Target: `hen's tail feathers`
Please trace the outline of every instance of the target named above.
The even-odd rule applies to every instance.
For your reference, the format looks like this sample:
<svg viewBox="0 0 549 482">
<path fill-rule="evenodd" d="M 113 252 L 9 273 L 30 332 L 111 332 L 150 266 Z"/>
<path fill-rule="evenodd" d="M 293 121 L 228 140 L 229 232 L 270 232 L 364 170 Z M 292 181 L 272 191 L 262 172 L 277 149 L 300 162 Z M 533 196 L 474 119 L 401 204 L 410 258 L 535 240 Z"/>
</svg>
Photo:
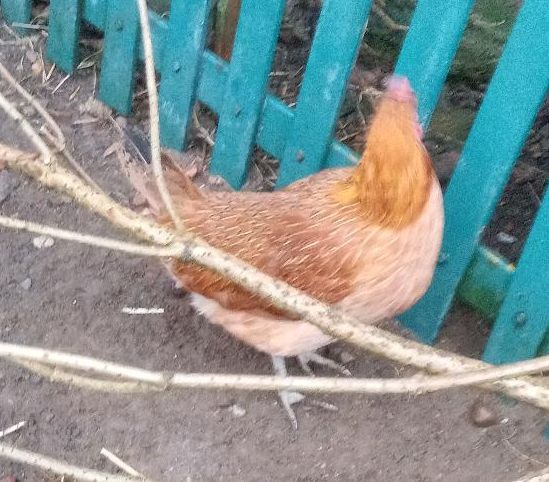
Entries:
<svg viewBox="0 0 549 482">
<path fill-rule="evenodd" d="M 136 128 L 124 125 L 119 128 L 123 136 L 123 140 L 118 151 L 118 156 L 122 169 L 132 186 L 143 199 L 134 200 L 134 205 L 139 206 L 147 203 L 150 212 L 156 217 L 162 217 L 166 214 L 164 205 L 159 194 L 151 167 L 150 143 L 142 131 Z M 200 199 L 204 196 L 192 181 L 182 164 L 188 166 L 192 165 L 192 159 L 193 153 L 183 153 L 169 149 L 161 149 L 161 161 L 167 186 L 172 198 L 182 200 L 195 200 Z"/>
</svg>

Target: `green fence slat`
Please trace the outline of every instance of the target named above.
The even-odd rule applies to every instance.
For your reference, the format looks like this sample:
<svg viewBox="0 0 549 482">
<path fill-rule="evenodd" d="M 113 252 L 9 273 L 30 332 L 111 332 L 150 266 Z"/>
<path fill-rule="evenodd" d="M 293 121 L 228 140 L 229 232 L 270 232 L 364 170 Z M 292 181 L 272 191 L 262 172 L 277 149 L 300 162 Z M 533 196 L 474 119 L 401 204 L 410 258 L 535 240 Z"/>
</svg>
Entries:
<svg viewBox="0 0 549 482">
<path fill-rule="evenodd" d="M 549 85 L 549 11 L 544 0 L 525 0 L 465 145 L 459 162 L 445 194 L 446 225 L 442 251 L 444 262 L 438 266 L 430 289 L 420 302 L 402 317 L 403 321 L 424 340 L 430 342 L 434 340 L 453 299 L 454 294 L 478 244 L 481 235 L 491 216 L 547 90 Z"/>
<path fill-rule="evenodd" d="M 78 61 L 78 45 L 81 21 L 82 7 L 82 0 L 50 0 L 48 28 L 47 53 L 49 59 L 57 65 L 57 67 L 66 72 L 72 72 L 76 66 Z"/>
<path fill-rule="evenodd" d="M 477 249 L 458 287 L 457 294 L 460 300 L 472 307 L 479 312 L 489 320 L 494 320 L 497 316 L 510 284 L 515 269 L 508 261 L 484 246 L 480 245 Z"/>
<path fill-rule="evenodd" d="M 166 41 L 170 48 L 165 51 L 162 68 L 159 103 L 161 132 L 161 140 L 163 145 L 176 149 L 183 149 L 194 104 L 200 64 L 202 60 L 204 47 L 208 29 L 208 17 L 212 3 L 211 0 L 189 0 L 185 1 L 172 2 L 169 20 L 169 27 Z"/>
<path fill-rule="evenodd" d="M 267 84 L 286 0 L 272 0 L 258 4 L 256 0 L 242 0 L 241 13 L 233 47 L 229 75 L 225 88 L 223 103 L 219 115 L 219 121 L 214 150 L 210 169 L 212 173 L 221 175 L 235 188 L 240 188 L 246 179 L 249 157 L 254 145 L 261 112 L 265 101 Z"/>
<path fill-rule="evenodd" d="M 99 96 L 101 100 L 120 113 L 126 115 L 131 112 L 135 76 L 134 74 L 138 52 L 139 22 L 138 10 L 135 0 L 109 0 L 108 5 L 104 39 L 104 45 L 101 69 Z"/>
<path fill-rule="evenodd" d="M 0 0 L 0 7 L 5 20 L 10 24 L 15 22 L 20 23 L 29 23 L 31 19 L 32 7 L 32 0 Z M 23 35 L 28 34 L 28 29 L 18 28 L 16 30 L 18 34 Z"/>
<path fill-rule="evenodd" d="M 431 115 L 435 108 L 446 78 L 467 24 L 468 18 L 474 4 L 474 0 L 418 0 L 410 26 L 402 47 L 395 70 L 399 74 L 407 76 L 418 95 L 418 108 L 420 120 L 423 126 L 427 128 Z"/>
<path fill-rule="evenodd" d="M 347 83 L 355 61 L 367 21 L 371 0 L 356 0 L 352 2 L 343 2 L 339 0 L 325 0 L 323 5 L 297 102 L 293 124 L 280 165 L 277 187 L 282 187 L 296 180 L 319 171 L 325 164 L 326 152 L 332 140 L 341 104 L 344 97 Z"/>
<path fill-rule="evenodd" d="M 286 139 L 289 134 L 293 121 L 294 112 L 278 98 L 271 95 L 267 95 L 262 112 L 256 140 L 258 145 L 269 154 L 277 158 L 281 158 L 286 144 Z M 215 112 L 219 112 L 223 104 L 223 94 L 229 73 L 228 64 L 207 50 L 204 54 L 197 94 L 198 99 Z M 357 154 L 337 140 L 333 140 L 328 153 L 328 163 L 330 167 L 340 167 L 355 164 L 358 160 Z"/>
<path fill-rule="evenodd" d="M 549 192 L 538 212 L 533 226 L 525 245 L 506 297 L 492 331 L 483 356 L 486 361 L 494 364 L 509 363 L 535 357 L 549 327 Z"/>
<path fill-rule="evenodd" d="M 103 30 L 106 22 L 107 10 L 107 6 L 108 0 L 84 0 L 84 18 L 91 24 L 102 30 Z"/>
<path fill-rule="evenodd" d="M 257 134 L 257 144 L 272 156 L 282 158 L 286 138 L 293 122 L 293 111 L 277 98 L 268 94 L 262 111 L 260 124 Z M 216 113 L 221 112 L 229 71 L 228 64 L 209 51 L 205 51 L 202 59 L 197 90 L 197 99 L 205 104 Z M 163 44 L 168 32 L 167 21 L 152 13 L 149 15 L 155 53 L 155 60 L 158 65 L 162 65 L 164 52 Z M 327 162 L 330 167 L 348 166 L 357 162 L 358 154 L 334 139 L 329 149 Z M 100 30 L 105 30 L 107 0 L 85 0 L 84 19 Z"/>
</svg>

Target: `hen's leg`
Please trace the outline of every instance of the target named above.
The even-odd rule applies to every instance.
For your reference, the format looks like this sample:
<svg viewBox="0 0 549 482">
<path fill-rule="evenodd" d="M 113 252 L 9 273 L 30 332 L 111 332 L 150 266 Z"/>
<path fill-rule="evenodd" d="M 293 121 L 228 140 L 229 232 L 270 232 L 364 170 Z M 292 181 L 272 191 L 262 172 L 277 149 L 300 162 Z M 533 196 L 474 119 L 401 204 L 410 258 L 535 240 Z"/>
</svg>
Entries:
<svg viewBox="0 0 549 482">
<path fill-rule="evenodd" d="M 287 414 L 294 429 L 297 430 L 298 426 L 296 416 L 291 406 L 292 404 L 297 403 L 305 398 L 301 393 L 284 390 L 278 392 L 281 402 Z M 284 357 L 272 356 L 272 363 L 276 375 L 283 377 L 287 377 L 287 371 Z"/>
<path fill-rule="evenodd" d="M 323 365 L 328 367 L 346 376 L 351 376 L 351 372 L 347 368 L 331 359 L 322 356 L 314 352 L 307 352 L 296 356 L 300 365 L 304 372 L 314 377 L 314 375 L 308 363 L 315 363 L 319 365 Z"/>
</svg>

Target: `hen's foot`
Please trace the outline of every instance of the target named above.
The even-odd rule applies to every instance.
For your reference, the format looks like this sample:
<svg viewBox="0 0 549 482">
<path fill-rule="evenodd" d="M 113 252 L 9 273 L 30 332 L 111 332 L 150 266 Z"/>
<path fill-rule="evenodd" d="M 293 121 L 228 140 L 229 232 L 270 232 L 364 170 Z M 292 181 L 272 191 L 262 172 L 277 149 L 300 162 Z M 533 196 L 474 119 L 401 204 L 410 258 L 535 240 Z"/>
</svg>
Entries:
<svg viewBox="0 0 549 482">
<path fill-rule="evenodd" d="M 307 352 L 296 356 L 303 371 L 311 376 L 315 376 L 308 363 L 315 363 L 319 365 L 323 365 L 336 371 L 346 376 L 351 376 L 351 372 L 344 366 L 328 358 L 322 356 L 314 352 Z"/>
<path fill-rule="evenodd" d="M 285 410 L 293 428 L 297 431 L 298 425 L 297 418 L 293 409 L 292 405 L 300 402 L 305 399 L 304 395 L 298 392 L 286 390 L 282 390 L 278 392 L 281 403 Z M 331 360 L 324 358 L 319 355 L 313 353 L 311 358 L 306 357 L 308 356 L 300 357 L 305 360 L 303 362 L 310 372 L 310 367 L 306 364 L 311 361 L 321 364 L 325 364 L 343 373 L 350 375 L 349 371 Z M 276 375 L 283 377 L 288 376 L 284 357 L 272 356 L 273 367 Z M 329 411 L 336 411 L 339 409 L 334 405 L 326 402 L 309 399 L 309 404 Z"/>
<path fill-rule="evenodd" d="M 294 411 L 291 406 L 301 401 L 305 398 L 301 393 L 284 390 L 278 392 L 279 397 L 282 404 L 294 429 L 297 430 L 298 427 L 297 418 Z M 283 377 L 287 377 L 287 371 L 284 357 L 272 356 L 272 363 L 276 375 Z"/>
</svg>

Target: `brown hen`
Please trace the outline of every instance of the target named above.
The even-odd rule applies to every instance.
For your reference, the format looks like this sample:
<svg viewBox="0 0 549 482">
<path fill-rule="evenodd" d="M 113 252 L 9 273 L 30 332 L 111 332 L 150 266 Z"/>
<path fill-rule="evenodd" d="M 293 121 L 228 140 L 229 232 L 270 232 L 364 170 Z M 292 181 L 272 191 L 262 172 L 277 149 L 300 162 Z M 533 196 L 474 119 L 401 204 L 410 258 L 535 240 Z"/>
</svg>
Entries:
<svg viewBox="0 0 549 482">
<path fill-rule="evenodd" d="M 324 302 L 336 305 L 365 323 L 373 323 L 399 315 L 415 303 L 424 293 L 430 284 L 440 247 L 443 227 L 443 209 L 441 189 L 433 170 L 429 156 L 421 140 L 421 129 L 417 120 L 416 99 L 406 78 L 393 77 L 379 103 L 368 131 L 365 151 L 358 166 L 325 170 L 272 193 L 233 192 L 216 192 L 198 189 L 180 169 L 168 166 L 166 172 L 168 185 L 185 226 L 213 246 L 227 251 L 274 277 L 282 280 Z M 267 301 L 204 269 L 174 260 L 166 260 L 165 264 L 170 273 L 192 296 L 192 305 L 211 322 L 222 326 L 240 340 L 272 356 L 277 374 L 286 375 L 283 357 L 296 356 L 306 369 L 309 361 L 327 364 L 335 368 L 336 364 L 313 352 L 334 341 L 314 326 L 279 311 Z M 161 223 L 170 224 L 153 183 L 134 174 L 130 176 L 134 185 L 148 201 L 153 214 Z M 284 391 L 280 397 L 295 427 L 296 419 L 291 407 L 292 397 Z"/>
</svg>

